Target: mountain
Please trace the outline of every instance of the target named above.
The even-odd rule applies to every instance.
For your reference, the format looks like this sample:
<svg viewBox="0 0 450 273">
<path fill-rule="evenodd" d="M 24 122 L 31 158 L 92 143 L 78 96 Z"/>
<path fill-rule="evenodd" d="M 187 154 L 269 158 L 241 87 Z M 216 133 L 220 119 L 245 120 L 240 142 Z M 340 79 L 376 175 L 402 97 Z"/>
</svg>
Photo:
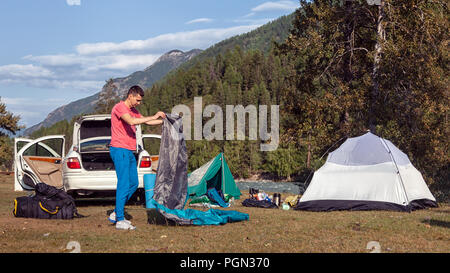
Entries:
<svg viewBox="0 0 450 273">
<path fill-rule="evenodd" d="M 152 86 L 155 82 L 161 79 L 169 72 L 177 68 L 184 63 L 188 61 L 203 51 L 199 49 L 194 49 L 187 52 L 185 52 L 178 50 L 173 50 L 168 52 L 163 55 L 153 64 L 144 70 L 135 72 L 130 75 L 126 77 L 113 79 L 114 91 L 119 97 L 123 96 L 127 93 L 129 88 L 134 85 L 138 85 L 145 89 Z M 105 92 L 107 85 L 105 85 L 100 93 Z"/>
<path fill-rule="evenodd" d="M 122 96 L 130 86 L 137 84 L 145 88 L 151 87 L 155 82 L 163 79 L 168 74 L 176 72 L 176 68 L 188 69 L 196 64 L 201 62 L 208 58 L 216 56 L 220 54 L 225 54 L 228 50 L 232 50 L 238 45 L 243 51 L 254 50 L 259 50 L 265 53 L 269 52 L 273 42 L 281 43 L 287 38 L 290 32 L 295 14 L 295 12 L 272 21 L 252 31 L 226 39 L 210 47 L 203 51 L 199 49 L 195 49 L 184 53 L 179 50 L 173 50 L 168 52 L 162 56 L 151 66 L 142 71 L 135 72 L 126 77 L 113 79 L 114 91 L 116 95 Z M 24 135 L 28 135 L 42 127 L 48 127 L 59 121 L 66 119 L 69 120 L 75 115 L 92 112 L 96 105 L 99 96 L 102 92 L 106 92 L 107 83 L 105 84 L 101 92 L 89 97 L 73 102 L 61 107 L 50 113 L 46 119 L 38 124 L 28 128 L 24 131 Z"/>
<path fill-rule="evenodd" d="M 199 49 L 194 49 L 187 52 L 176 50 L 169 51 L 163 55 L 153 64 L 142 71 L 135 72 L 126 77 L 112 79 L 113 83 L 116 88 L 114 90 L 116 94 L 120 97 L 124 96 L 130 87 L 134 85 L 138 85 L 145 89 L 152 86 L 152 84 L 161 79 L 169 72 L 183 64 L 203 51 Z M 70 120 L 75 116 L 81 114 L 88 114 L 93 112 L 98 101 L 99 96 L 105 91 L 107 85 L 105 84 L 101 91 L 93 95 L 70 103 L 60 107 L 51 112 L 43 121 L 26 129 L 22 134 L 27 135 L 43 127 L 49 127 L 59 121 L 64 120 Z"/>
</svg>

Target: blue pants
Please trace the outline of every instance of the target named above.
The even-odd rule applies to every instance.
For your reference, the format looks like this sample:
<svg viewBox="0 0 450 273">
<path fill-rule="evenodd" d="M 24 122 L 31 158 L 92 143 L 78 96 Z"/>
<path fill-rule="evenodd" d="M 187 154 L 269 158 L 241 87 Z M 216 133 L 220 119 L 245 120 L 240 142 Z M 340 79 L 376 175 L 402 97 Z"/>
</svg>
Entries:
<svg viewBox="0 0 450 273">
<path fill-rule="evenodd" d="M 127 149 L 122 148 L 110 147 L 110 155 L 114 163 L 116 173 L 118 181 L 117 183 L 116 198 L 116 205 L 115 209 L 116 215 L 116 221 L 124 220 L 124 208 L 126 203 L 131 197 L 137 189 L 139 183 L 137 169 L 137 165 L 135 157 L 132 151 Z"/>
</svg>

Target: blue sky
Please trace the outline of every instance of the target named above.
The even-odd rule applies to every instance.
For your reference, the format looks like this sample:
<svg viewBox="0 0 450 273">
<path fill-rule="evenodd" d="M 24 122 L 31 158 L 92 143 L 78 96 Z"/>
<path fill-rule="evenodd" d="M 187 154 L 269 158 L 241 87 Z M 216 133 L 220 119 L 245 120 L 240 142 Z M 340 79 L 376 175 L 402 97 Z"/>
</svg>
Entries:
<svg viewBox="0 0 450 273">
<path fill-rule="evenodd" d="M 186 51 L 196 48 L 204 49 L 224 39 L 250 31 L 283 15 L 292 13 L 299 5 L 298 0 L 286 1 L 244 0 L 195 0 L 183 1 L 166 0 L 162 1 L 150 0 L 1 0 L 0 5 L 0 34 L 2 38 L 0 45 L 0 100 L 7 105 L 7 110 L 21 116 L 20 125 L 31 126 L 40 122 L 52 111 L 63 105 L 99 92 L 107 79 L 126 76 L 135 71 L 142 70 L 149 66 L 161 55 L 173 49 Z"/>
</svg>

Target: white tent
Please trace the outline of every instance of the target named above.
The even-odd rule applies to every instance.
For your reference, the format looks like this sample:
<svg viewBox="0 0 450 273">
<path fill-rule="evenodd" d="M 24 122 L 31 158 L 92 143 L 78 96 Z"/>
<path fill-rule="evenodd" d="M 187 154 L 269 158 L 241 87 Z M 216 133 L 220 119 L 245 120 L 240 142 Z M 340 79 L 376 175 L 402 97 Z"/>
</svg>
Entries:
<svg viewBox="0 0 450 273">
<path fill-rule="evenodd" d="M 369 132 L 362 136 L 348 139 L 337 149 L 328 155 L 327 161 L 320 169 L 316 171 L 308 187 L 295 209 L 313 211 L 354 210 L 393 210 L 408 211 L 428 207 L 436 207 L 437 203 L 427 186 L 421 174 L 412 164 L 407 155 L 400 150 L 388 140 L 379 137 Z"/>
</svg>

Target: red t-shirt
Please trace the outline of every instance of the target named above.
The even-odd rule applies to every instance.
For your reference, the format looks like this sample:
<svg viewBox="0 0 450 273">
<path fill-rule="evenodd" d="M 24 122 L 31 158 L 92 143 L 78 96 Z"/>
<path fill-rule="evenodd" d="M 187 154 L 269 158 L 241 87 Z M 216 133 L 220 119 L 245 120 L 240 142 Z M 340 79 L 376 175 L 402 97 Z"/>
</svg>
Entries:
<svg viewBox="0 0 450 273">
<path fill-rule="evenodd" d="M 136 127 L 130 125 L 120 118 L 126 113 L 130 114 L 130 116 L 138 118 L 143 116 L 134 108 L 128 108 L 125 103 L 121 101 L 114 106 L 111 113 L 111 146 L 118 148 L 124 148 L 130 150 L 136 150 Z"/>
</svg>

